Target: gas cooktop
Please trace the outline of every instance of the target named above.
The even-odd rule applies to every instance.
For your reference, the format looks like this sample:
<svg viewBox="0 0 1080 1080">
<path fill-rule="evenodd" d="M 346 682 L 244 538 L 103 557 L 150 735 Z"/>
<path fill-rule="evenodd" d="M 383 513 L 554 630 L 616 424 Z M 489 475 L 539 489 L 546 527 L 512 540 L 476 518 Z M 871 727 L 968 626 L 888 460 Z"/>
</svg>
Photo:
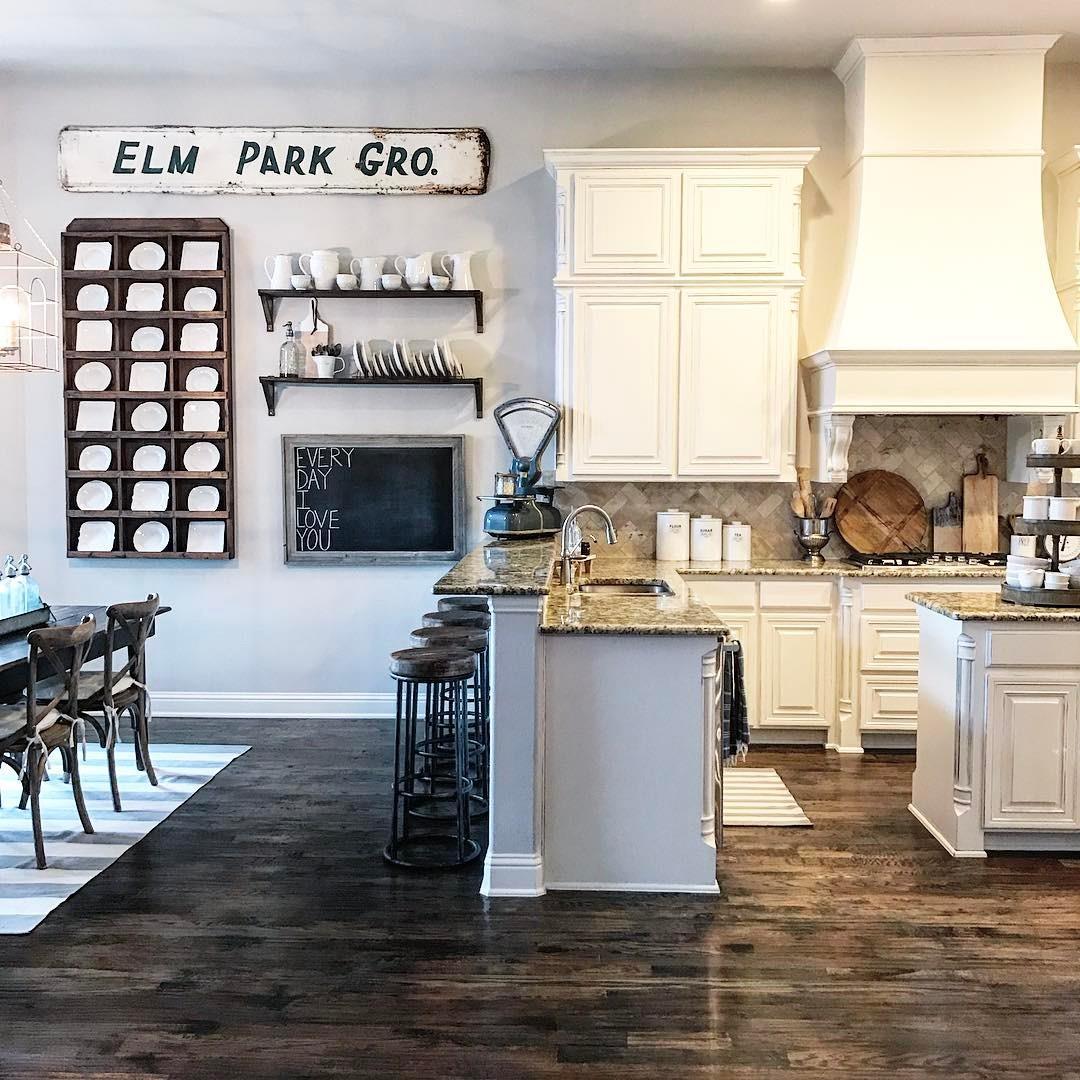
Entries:
<svg viewBox="0 0 1080 1080">
<path fill-rule="evenodd" d="M 920 552 L 908 551 L 873 554 L 852 554 L 848 560 L 862 566 L 936 566 L 953 565 L 1006 566 L 1006 555 L 999 553 L 932 552 Z"/>
</svg>

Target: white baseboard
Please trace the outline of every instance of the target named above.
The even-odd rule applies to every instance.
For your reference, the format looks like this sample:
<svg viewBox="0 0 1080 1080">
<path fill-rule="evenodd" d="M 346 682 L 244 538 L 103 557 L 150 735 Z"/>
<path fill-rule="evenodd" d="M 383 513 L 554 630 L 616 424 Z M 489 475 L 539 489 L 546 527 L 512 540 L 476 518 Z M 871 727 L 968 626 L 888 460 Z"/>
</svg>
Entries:
<svg viewBox="0 0 1080 1080">
<path fill-rule="evenodd" d="M 718 883 L 706 884 L 675 884 L 648 882 L 547 882 L 547 888 L 552 891 L 583 891 L 692 894 L 715 894 L 720 892 Z"/>
<path fill-rule="evenodd" d="M 958 858 L 986 858 L 988 853 L 984 850 L 957 850 L 942 834 L 913 804 L 908 804 L 908 810 L 943 848 L 952 856 Z"/>
<path fill-rule="evenodd" d="M 480 891 L 482 895 L 500 897 L 532 897 L 544 895 L 545 891 L 542 858 L 538 853 L 516 854 L 493 854 L 489 852 L 486 858 L 483 880 Z"/>
<path fill-rule="evenodd" d="M 153 714 L 160 717 L 210 718 L 295 719 L 333 719 L 337 718 L 378 719 L 392 718 L 395 713 L 395 695 L 391 693 L 291 693 L 154 691 L 152 695 Z"/>
</svg>

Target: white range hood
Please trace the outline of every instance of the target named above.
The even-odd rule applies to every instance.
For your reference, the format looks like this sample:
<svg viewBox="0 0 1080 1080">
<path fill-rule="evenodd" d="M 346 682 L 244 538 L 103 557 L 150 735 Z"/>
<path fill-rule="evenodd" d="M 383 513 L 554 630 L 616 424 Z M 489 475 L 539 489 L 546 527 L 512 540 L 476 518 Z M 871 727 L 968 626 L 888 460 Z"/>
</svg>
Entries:
<svg viewBox="0 0 1080 1080">
<path fill-rule="evenodd" d="M 850 216 L 841 294 L 824 346 L 800 362 L 811 435 L 811 474 L 821 481 L 845 481 L 853 418 L 869 414 L 1060 414 L 1077 412 L 1078 349 L 1057 298 L 1045 247 L 1041 191 L 1044 58 L 1054 35 L 856 39 L 834 70 L 845 86 Z"/>
</svg>

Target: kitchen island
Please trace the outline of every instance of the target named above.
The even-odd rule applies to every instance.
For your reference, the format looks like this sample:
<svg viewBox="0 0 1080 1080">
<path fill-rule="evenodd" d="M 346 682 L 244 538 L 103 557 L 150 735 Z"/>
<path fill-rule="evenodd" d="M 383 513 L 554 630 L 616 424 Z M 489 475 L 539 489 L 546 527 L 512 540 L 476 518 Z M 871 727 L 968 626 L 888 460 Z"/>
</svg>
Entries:
<svg viewBox="0 0 1080 1080">
<path fill-rule="evenodd" d="M 917 756 L 910 811 L 950 854 L 959 857 L 983 857 L 990 851 L 1080 850 L 1080 609 L 1039 607 L 1006 603 L 999 595 L 964 592 L 912 592 L 908 598 L 918 606 L 920 627 Z"/>
</svg>

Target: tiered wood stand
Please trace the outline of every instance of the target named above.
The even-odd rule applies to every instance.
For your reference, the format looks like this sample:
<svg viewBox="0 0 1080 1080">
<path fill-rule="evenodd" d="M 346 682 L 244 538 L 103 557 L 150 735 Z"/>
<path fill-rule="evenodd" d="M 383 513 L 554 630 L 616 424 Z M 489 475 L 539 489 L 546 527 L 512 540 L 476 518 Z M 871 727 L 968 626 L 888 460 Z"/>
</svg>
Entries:
<svg viewBox="0 0 1080 1080">
<path fill-rule="evenodd" d="M 67 553 L 69 558 L 230 559 L 235 553 L 233 458 L 230 231 L 221 218 L 74 219 L 62 236 L 62 258 L 67 506 Z M 187 533 L 192 520 L 224 520 L 224 550 L 220 552 L 187 552 Z M 199 399 L 220 403 L 220 429 L 212 432 L 183 431 L 184 405 Z M 114 522 L 117 534 L 112 551 L 88 552 L 77 550 L 80 527 L 87 520 Z M 140 480 L 169 483 L 169 507 L 163 511 L 131 510 L 133 486 Z M 104 431 L 75 430 L 80 403 L 97 400 L 115 403 L 113 427 Z M 162 283 L 165 291 L 161 311 L 126 311 L 127 288 L 134 282 Z M 163 392 L 128 390 L 132 363 L 163 361 L 167 375 Z M 219 243 L 217 267 L 204 270 L 180 270 L 184 241 L 213 241 Z M 76 351 L 77 323 L 90 320 L 108 320 L 113 328 L 108 350 Z M 206 353 L 180 349 L 184 324 L 210 321 L 218 326 L 217 349 Z M 161 521 L 169 531 L 169 543 L 163 552 L 136 552 L 133 536 L 144 521 Z M 88 480 L 103 480 L 112 490 L 111 504 L 103 511 L 79 511 L 76 502 L 77 491 Z M 220 462 L 212 472 L 187 471 L 183 462 L 186 449 L 200 441 L 212 442 L 220 450 Z M 75 270 L 79 242 L 111 242 L 109 269 Z M 162 245 L 167 259 L 160 270 L 131 270 L 128 259 L 133 247 L 147 240 Z M 133 431 L 131 416 L 140 403 L 159 402 L 169 416 L 164 431 Z M 97 361 L 110 368 L 109 388 L 98 391 L 78 390 L 74 378 L 83 364 Z M 86 284 L 101 284 L 109 294 L 106 311 L 77 311 L 77 293 Z M 157 473 L 133 470 L 134 452 L 147 444 L 165 449 L 165 467 Z M 80 471 L 81 450 L 97 443 L 111 450 L 111 466 L 105 471 Z M 188 494 L 200 484 L 217 488 L 220 497 L 217 511 L 188 511 Z M 211 287 L 217 296 L 213 311 L 184 311 L 185 295 L 194 286 Z M 132 351 L 131 338 L 140 327 L 159 327 L 164 337 L 159 351 Z M 194 367 L 212 367 L 219 376 L 215 391 L 188 391 L 186 378 Z"/>
<path fill-rule="evenodd" d="M 1021 518 L 1014 522 L 1013 532 L 1020 535 L 1049 536 L 1051 540 L 1050 571 L 1057 572 L 1059 568 L 1061 536 L 1080 535 L 1080 521 L 1034 520 Z M 1020 588 L 1002 584 L 1001 597 L 1008 602 L 1037 606 L 1060 607 L 1080 607 L 1080 589 L 1056 590 L 1041 588 Z M 1052 469 L 1054 473 L 1053 494 L 1059 498 L 1062 490 L 1062 473 L 1064 469 L 1080 468 L 1080 455 L 1031 455 L 1027 457 L 1028 468 Z"/>
</svg>

